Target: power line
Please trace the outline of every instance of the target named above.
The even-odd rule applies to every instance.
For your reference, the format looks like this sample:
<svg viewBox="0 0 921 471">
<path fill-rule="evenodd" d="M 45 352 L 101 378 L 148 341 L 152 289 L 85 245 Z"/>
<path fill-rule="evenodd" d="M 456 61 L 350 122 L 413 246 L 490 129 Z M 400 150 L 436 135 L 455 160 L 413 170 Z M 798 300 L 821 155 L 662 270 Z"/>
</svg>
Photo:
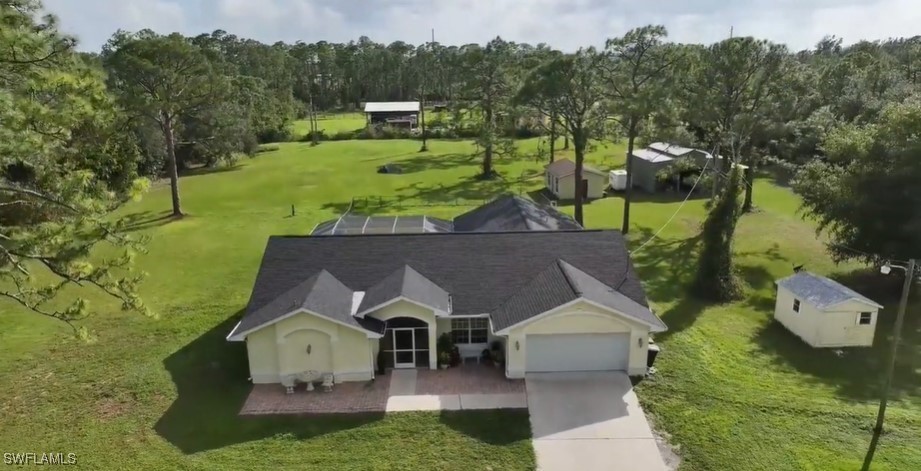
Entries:
<svg viewBox="0 0 921 471">
<path fill-rule="evenodd" d="M 663 226 L 662 226 L 645 242 L 637 248 L 630 252 L 631 256 L 643 248 L 651 242 L 671 223 L 687 202 L 693 193 L 706 170 L 708 165 L 709 165 L 710 159 L 708 159 L 698 175 L 691 189 L 676 210 Z"/>
</svg>

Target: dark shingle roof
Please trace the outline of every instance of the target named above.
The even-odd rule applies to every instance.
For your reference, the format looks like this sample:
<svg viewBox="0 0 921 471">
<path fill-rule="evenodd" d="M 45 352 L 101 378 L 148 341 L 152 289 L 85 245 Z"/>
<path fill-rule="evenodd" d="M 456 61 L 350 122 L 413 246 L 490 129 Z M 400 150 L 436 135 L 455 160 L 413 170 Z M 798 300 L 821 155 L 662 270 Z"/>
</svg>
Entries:
<svg viewBox="0 0 921 471">
<path fill-rule="evenodd" d="M 325 269 L 320 269 L 311 276 L 282 293 L 270 302 L 256 310 L 252 311 L 248 310 L 235 331 L 244 332 L 269 322 L 297 309 L 305 309 L 320 315 L 339 322 L 377 332 L 383 332 L 383 323 L 374 319 L 357 319 L 351 315 L 353 291 L 343 284 Z"/>
<path fill-rule="evenodd" d="M 798 297 L 803 298 L 821 310 L 849 300 L 858 300 L 877 307 L 882 308 L 880 304 L 833 280 L 801 270 L 795 274 L 775 282 L 780 286 L 785 287 Z"/>
<path fill-rule="evenodd" d="M 545 167 L 550 173 L 559 177 L 564 177 L 575 173 L 576 163 L 568 159 L 561 159 L 553 162 Z M 583 171 L 603 175 L 605 175 L 605 173 L 587 164 L 583 164 Z"/>
<path fill-rule="evenodd" d="M 559 265 L 571 284 L 577 295 L 604 306 L 608 307 L 646 324 L 653 326 L 653 331 L 664 331 L 667 327 L 646 305 L 640 304 L 588 274 L 565 261 L 560 260 Z"/>
<path fill-rule="evenodd" d="M 449 295 L 445 290 L 426 278 L 408 265 L 404 265 L 367 290 L 358 309 L 359 314 L 401 296 L 416 302 L 445 312 L 449 312 Z"/>
<path fill-rule="evenodd" d="M 524 321 L 532 317 L 582 297 L 622 313 L 643 323 L 651 325 L 654 332 L 667 330 L 665 324 L 660 320 L 645 306 L 631 299 L 563 260 L 556 260 L 541 271 L 523 287 L 509 298 L 491 314 L 495 330 L 501 330 Z"/>
<path fill-rule="evenodd" d="M 580 231 L 371 235 L 314 237 L 290 236 L 274 236 L 269 239 L 244 318 L 249 323 L 248 319 L 320 271 L 326 269 L 351 290 L 367 292 L 385 278 L 407 265 L 452 296 L 452 315 L 493 313 L 510 298 L 531 283 L 536 276 L 560 258 L 606 286 L 616 287 L 626 297 L 642 306 L 647 306 L 645 293 L 632 265 L 621 234 L 617 231 Z"/>
<path fill-rule="evenodd" d="M 581 229 L 580 225 L 572 218 L 552 208 L 542 206 L 528 199 L 513 195 L 505 195 L 489 203 L 474 209 L 459 216 L 454 219 L 454 231 L 459 232 L 484 232 L 507 231 L 545 230 L 558 230 Z"/>
</svg>

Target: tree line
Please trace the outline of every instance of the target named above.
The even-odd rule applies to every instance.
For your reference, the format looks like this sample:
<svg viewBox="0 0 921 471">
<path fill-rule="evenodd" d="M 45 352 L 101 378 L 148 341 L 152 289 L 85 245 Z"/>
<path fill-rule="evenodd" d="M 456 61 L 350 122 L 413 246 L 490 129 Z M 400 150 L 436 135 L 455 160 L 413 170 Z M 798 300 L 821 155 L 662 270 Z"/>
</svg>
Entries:
<svg viewBox="0 0 921 471">
<path fill-rule="evenodd" d="M 48 307 L 58 291 L 68 284 L 92 284 L 121 300 L 126 309 L 146 311 L 134 290 L 141 277 L 131 270 L 129 252 L 143 247 L 122 233 L 124 222 L 109 217 L 112 210 L 143 191 L 150 179 L 169 178 L 172 194 L 172 215 L 182 217 L 179 176 L 190 165 L 213 165 L 257 152 L 259 143 L 290 140 L 292 121 L 318 111 L 356 110 L 362 102 L 415 100 L 446 105 L 452 113 L 473 119 L 473 139 L 482 158 L 482 178 L 494 177 L 493 161 L 516 149 L 507 128 L 526 124 L 545 137 L 552 162 L 559 138 L 573 147 L 578 182 L 591 142 L 626 141 L 629 152 L 648 142 L 663 141 L 706 149 L 714 154 L 707 190 L 711 198 L 696 286 L 709 299 L 728 300 L 741 294 L 732 266 L 731 239 L 739 217 L 755 208 L 754 176 L 766 166 L 783 169 L 804 201 L 803 212 L 831 237 L 830 253 L 838 260 L 857 258 L 869 261 L 917 257 L 921 242 L 921 96 L 918 73 L 921 37 L 843 45 L 841 39 L 828 36 L 811 49 L 793 52 L 783 45 L 749 37 L 734 37 L 710 45 L 670 43 L 664 26 L 644 26 L 608 40 L 603 47 L 564 53 L 545 44 L 531 45 L 496 38 L 483 45 L 376 43 L 365 37 L 346 43 L 263 43 L 221 31 L 195 36 L 117 31 L 98 53 L 77 53 L 75 40 L 58 32 L 54 16 L 39 17 L 41 6 L 37 0 L 0 0 L 0 227 L 0 294 L 37 312 L 71 322 L 87 313 L 81 301 L 57 310 Z M 126 255 L 91 266 L 85 257 L 99 243 L 126 248 Z M 61 281 L 51 288 L 36 287 L 29 272 L 38 265 Z M 623 233 L 630 230 L 632 184 L 624 196 Z M 576 191 L 575 218 L 583 221 L 581 192 Z"/>
</svg>

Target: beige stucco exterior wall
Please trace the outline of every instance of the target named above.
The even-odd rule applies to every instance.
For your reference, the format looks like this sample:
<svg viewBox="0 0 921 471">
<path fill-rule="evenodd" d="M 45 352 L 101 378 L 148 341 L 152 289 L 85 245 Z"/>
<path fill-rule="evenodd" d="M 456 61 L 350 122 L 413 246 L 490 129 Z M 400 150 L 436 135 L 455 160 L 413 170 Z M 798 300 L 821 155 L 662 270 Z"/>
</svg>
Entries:
<svg viewBox="0 0 921 471">
<path fill-rule="evenodd" d="M 626 319 L 615 313 L 584 302 L 580 302 L 564 309 L 511 330 L 508 337 L 506 373 L 509 378 L 519 378 L 524 377 L 528 334 L 579 333 L 630 333 L 630 354 L 628 366 L 628 374 L 633 375 L 645 374 L 646 368 L 649 331 L 648 327 Z"/>
<path fill-rule="evenodd" d="M 777 298 L 775 304 L 775 318 L 789 330 L 812 347 L 872 346 L 878 314 L 877 309 L 859 302 L 850 302 L 832 307 L 830 311 L 820 311 L 808 302 L 801 300 L 799 314 L 793 311 L 793 301 L 795 297 L 790 291 L 783 287 L 778 287 Z M 859 312 L 870 312 L 874 315 L 870 325 L 857 325 Z"/>
<path fill-rule="evenodd" d="M 278 358 L 275 334 L 275 325 L 271 325 L 250 334 L 246 337 L 247 353 L 251 379 L 254 384 L 277 383 L 280 381 L 278 368 Z"/>
<path fill-rule="evenodd" d="M 333 374 L 335 382 L 371 380 L 374 374 L 374 364 L 373 348 L 378 339 L 371 339 L 363 332 L 308 313 L 299 313 L 247 335 L 247 346 L 251 376 L 254 383 L 279 383 L 281 375 L 291 374 L 309 369 Z M 306 353 L 309 344 L 311 353 Z"/>
<path fill-rule="evenodd" d="M 583 178 L 588 180 L 589 190 L 588 194 L 590 199 L 595 199 L 603 197 L 604 191 L 607 184 L 607 178 L 603 175 L 583 171 Z M 551 175 L 547 186 L 550 191 L 555 194 L 558 198 L 566 200 L 570 199 L 574 199 L 575 179 L 574 174 L 559 178 L 559 191 L 554 192 L 552 186 L 552 181 L 555 177 Z"/>
<path fill-rule="evenodd" d="M 413 303 L 401 300 L 377 310 L 368 313 L 366 316 L 375 318 L 384 321 L 396 317 L 409 317 L 418 319 L 426 322 L 429 326 L 429 367 L 432 369 L 437 369 L 437 353 L 436 346 L 438 326 L 435 313 L 432 309 L 426 308 Z"/>
</svg>

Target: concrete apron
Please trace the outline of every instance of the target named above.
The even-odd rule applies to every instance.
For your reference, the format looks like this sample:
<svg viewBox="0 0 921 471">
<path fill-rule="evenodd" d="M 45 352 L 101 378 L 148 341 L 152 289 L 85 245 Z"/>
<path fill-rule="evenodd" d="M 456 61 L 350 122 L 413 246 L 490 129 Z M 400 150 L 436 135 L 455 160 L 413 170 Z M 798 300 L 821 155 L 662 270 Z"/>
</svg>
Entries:
<svg viewBox="0 0 921 471">
<path fill-rule="evenodd" d="M 527 407 L 527 400 L 525 394 L 517 393 L 510 394 L 465 394 L 429 395 L 389 396 L 386 406 L 386 412 L 417 411 L 460 410 L 479 410 L 517 408 L 523 409 Z"/>
<path fill-rule="evenodd" d="M 417 374 L 415 369 L 407 369 L 405 370 L 393 370 L 391 374 L 389 396 L 385 410 L 389 412 L 414 411 L 463 410 L 474 410 L 516 408 L 528 408 L 526 395 L 518 393 L 510 394 L 458 394 L 436 395 L 415 395 Z"/>
<path fill-rule="evenodd" d="M 577 469 L 581 471 L 664 471 L 666 467 L 659 452 L 653 435 L 627 376 L 622 373 L 560 373 L 530 374 L 526 378 L 534 447 L 539 471 L 559 471 Z"/>
</svg>

